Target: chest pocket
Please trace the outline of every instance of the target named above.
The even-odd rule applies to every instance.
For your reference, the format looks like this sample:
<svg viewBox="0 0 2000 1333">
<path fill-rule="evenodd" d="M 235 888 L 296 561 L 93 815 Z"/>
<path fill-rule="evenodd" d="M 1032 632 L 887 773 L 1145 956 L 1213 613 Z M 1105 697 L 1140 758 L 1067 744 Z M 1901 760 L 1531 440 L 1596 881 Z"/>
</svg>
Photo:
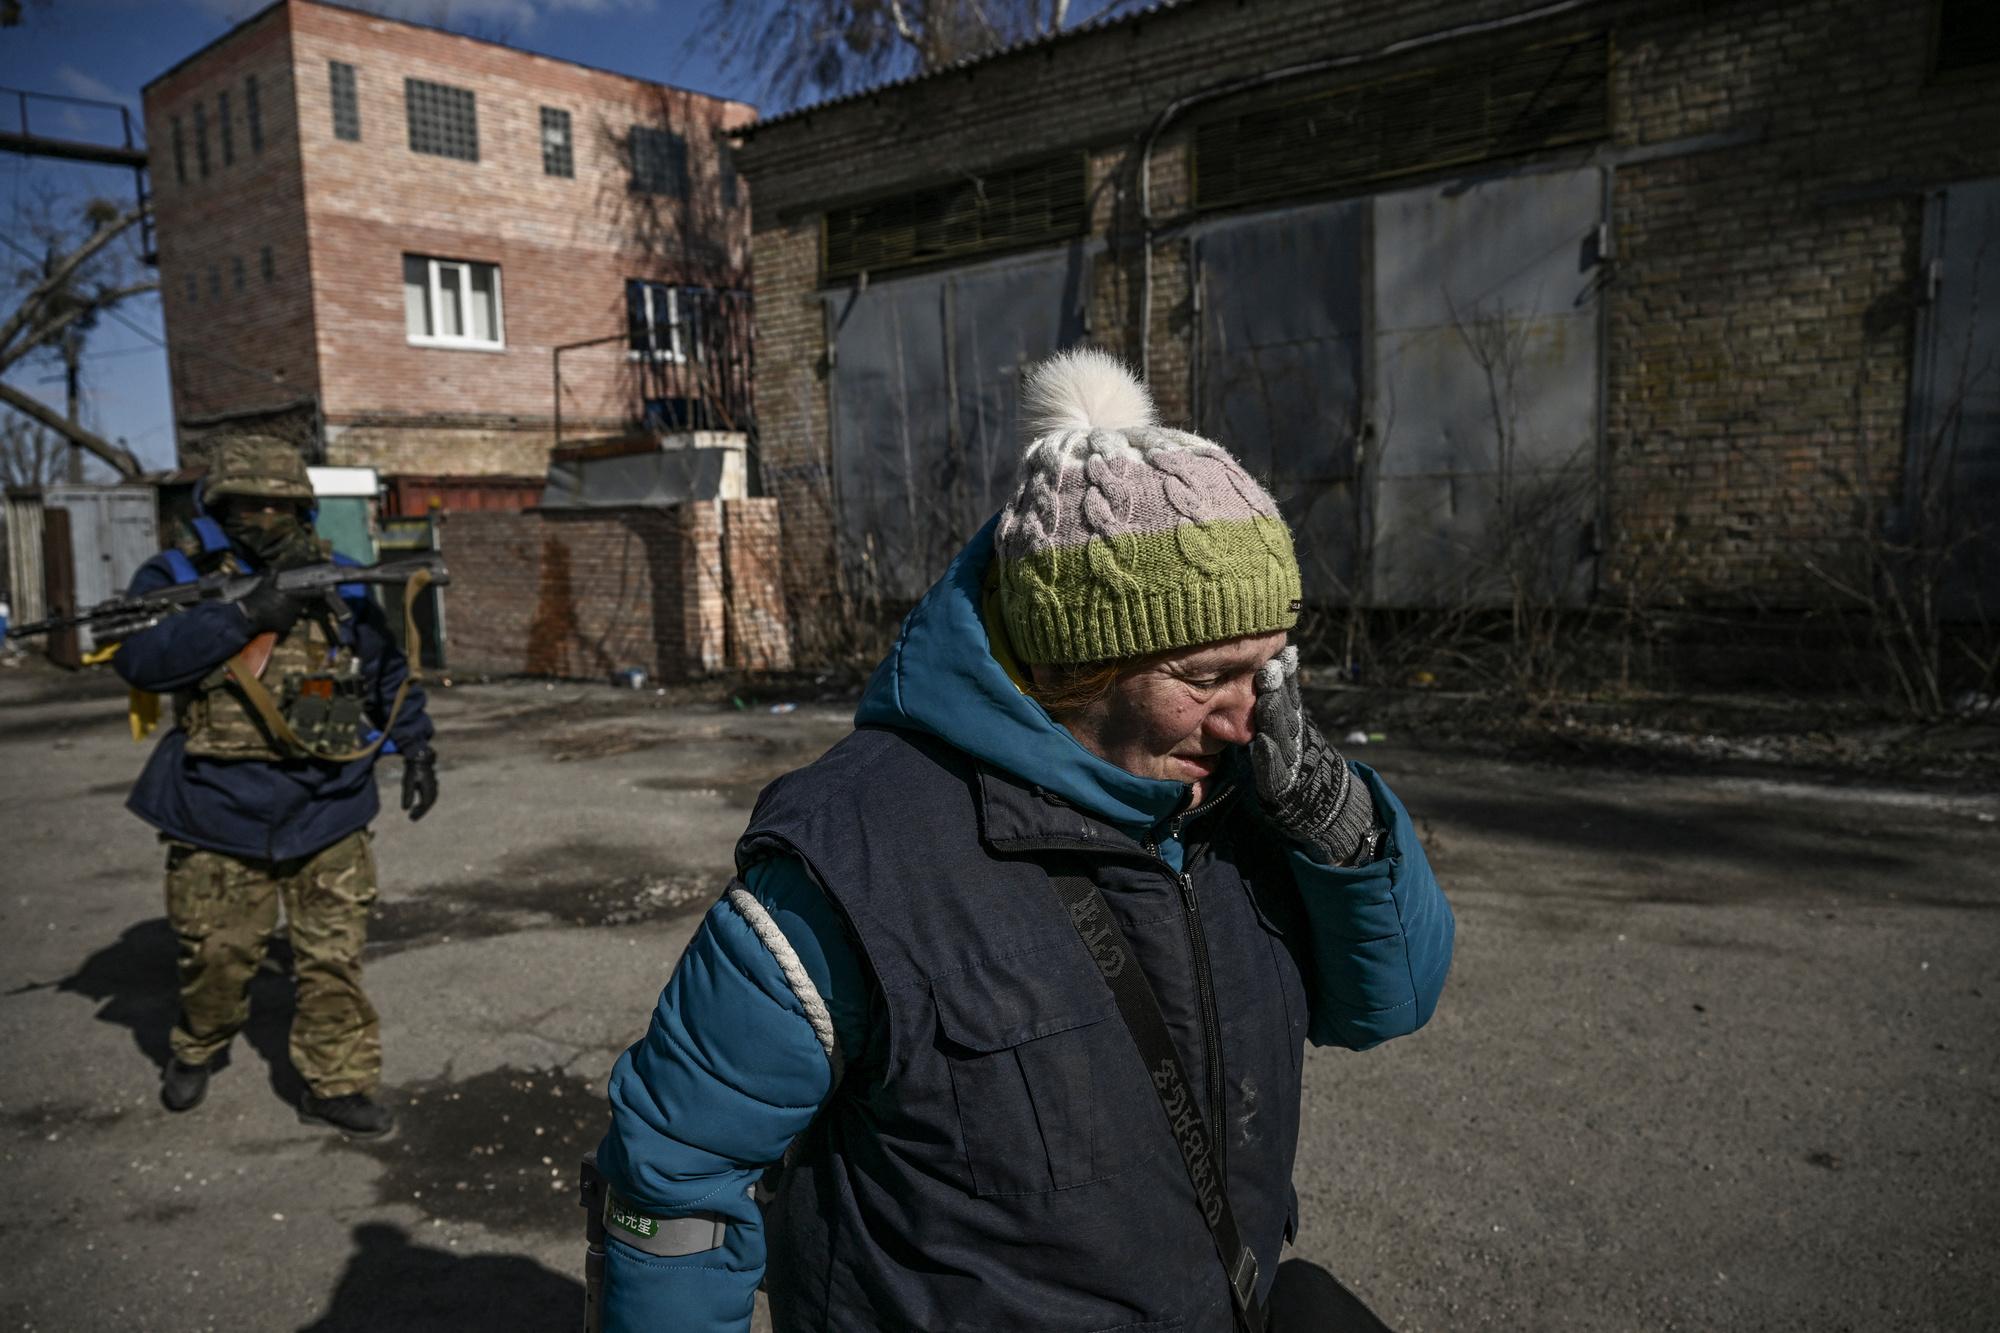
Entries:
<svg viewBox="0 0 2000 1333">
<path fill-rule="evenodd" d="M 975 1196 L 1033 1194 L 1088 1185 L 1122 1173 L 1151 1158 L 1167 1139 L 1158 1101 L 1109 991 L 1079 946 L 1054 948 L 989 964 L 932 982 L 940 1052 L 949 1071 L 965 1164 Z"/>
</svg>

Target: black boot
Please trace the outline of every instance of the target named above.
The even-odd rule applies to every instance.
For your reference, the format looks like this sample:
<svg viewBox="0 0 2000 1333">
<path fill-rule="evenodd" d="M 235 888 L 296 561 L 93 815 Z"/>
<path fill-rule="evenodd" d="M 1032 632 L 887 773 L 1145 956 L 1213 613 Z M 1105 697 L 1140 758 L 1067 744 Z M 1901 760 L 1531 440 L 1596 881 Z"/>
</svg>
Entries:
<svg viewBox="0 0 2000 1333">
<path fill-rule="evenodd" d="M 204 1099 L 215 1064 L 189 1065 L 171 1057 L 163 1071 L 160 1095 L 162 1103 L 168 1110 L 176 1113 L 191 1110 Z"/>
<path fill-rule="evenodd" d="M 322 1098 L 308 1091 L 301 1095 L 299 1106 L 300 1123 L 328 1125 L 356 1138 L 374 1138 L 386 1135 L 394 1127 L 393 1115 L 388 1108 L 364 1093 L 354 1093 Z"/>
</svg>

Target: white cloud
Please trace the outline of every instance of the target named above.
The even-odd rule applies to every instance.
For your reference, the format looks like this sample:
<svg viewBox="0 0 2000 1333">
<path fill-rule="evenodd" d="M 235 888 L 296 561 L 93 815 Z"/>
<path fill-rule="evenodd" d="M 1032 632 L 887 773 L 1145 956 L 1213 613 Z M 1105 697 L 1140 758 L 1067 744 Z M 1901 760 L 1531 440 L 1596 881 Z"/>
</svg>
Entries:
<svg viewBox="0 0 2000 1333">
<path fill-rule="evenodd" d="M 131 93 L 119 90 L 97 78 L 69 64 L 62 64 L 54 71 L 57 81 L 69 95 L 120 104 L 136 108 L 138 99 Z"/>
</svg>

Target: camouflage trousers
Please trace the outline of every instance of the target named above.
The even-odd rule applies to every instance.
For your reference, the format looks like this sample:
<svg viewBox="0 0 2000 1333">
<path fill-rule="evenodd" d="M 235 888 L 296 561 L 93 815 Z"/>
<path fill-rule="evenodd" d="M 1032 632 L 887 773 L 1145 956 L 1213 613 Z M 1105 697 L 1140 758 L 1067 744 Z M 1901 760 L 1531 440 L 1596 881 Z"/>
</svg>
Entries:
<svg viewBox="0 0 2000 1333">
<path fill-rule="evenodd" d="M 361 987 L 361 962 L 368 912 L 378 893 L 369 831 L 363 829 L 309 856 L 276 862 L 246 859 L 169 840 L 165 887 L 167 915 L 179 941 L 180 1019 L 171 1033 L 172 1054 L 186 1065 L 206 1064 L 228 1045 L 249 1017 L 249 985 L 262 962 L 282 904 L 294 960 L 297 1005 L 289 1036 L 290 1061 L 318 1097 L 375 1092 L 380 1082 L 379 1019 Z"/>
</svg>

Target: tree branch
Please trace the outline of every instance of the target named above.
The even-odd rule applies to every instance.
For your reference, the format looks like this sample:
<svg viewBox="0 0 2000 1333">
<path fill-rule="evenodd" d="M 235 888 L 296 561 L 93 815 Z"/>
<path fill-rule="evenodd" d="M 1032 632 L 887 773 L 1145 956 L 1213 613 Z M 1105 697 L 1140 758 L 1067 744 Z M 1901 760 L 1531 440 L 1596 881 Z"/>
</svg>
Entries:
<svg viewBox="0 0 2000 1333">
<path fill-rule="evenodd" d="M 77 424 L 72 423 L 38 400 L 12 385 L 0 380 L 0 400 L 34 420 L 55 431 L 112 467 L 127 479 L 138 479 L 143 471 L 136 458 L 126 449 Z"/>
<path fill-rule="evenodd" d="M 103 224 L 75 250 L 63 257 L 28 295 L 4 325 L 0 325 L 0 349 L 9 346 L 28 323 L 33 312 L 53 293 L 63 288 L 78 269 L 118 236 L 141 219 L 147 211 L 142 206 L 129 211 Z"/>
<path fill-rule="evenodd" d="M 49 323 L 35 325 L 13 346 L 0 347 L 0 373 L 42 347 L 52 345 L 66 328 L 77 321 L 112 307 L 133 296 L 159 289 L 157 279 L 122 287 L 102 290 L 87 301 L 78 303 Z"/>
<path fill-rule="evenodd" d="M 917 52 L 921 58 L 923 54 L 923 47 L 918 37 L 909 24 L 901 0 L 889 0 L 889 10 L 899 36 Z"/>
</svg>

